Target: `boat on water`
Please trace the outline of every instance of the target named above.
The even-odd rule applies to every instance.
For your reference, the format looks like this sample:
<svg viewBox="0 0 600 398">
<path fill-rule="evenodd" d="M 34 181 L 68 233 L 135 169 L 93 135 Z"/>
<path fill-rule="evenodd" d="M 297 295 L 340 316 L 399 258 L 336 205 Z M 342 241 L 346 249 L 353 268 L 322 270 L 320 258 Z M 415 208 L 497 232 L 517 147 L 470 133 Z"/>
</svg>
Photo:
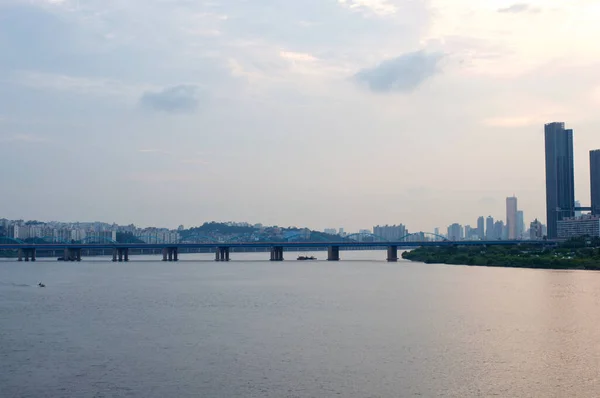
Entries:
<svg viewBox="0 0 600 398">
<path fill-rule="evenodd" d="M 316 257 L 312 256 L 298 256 L 297 260 L 301 261 L 310 260 L 316 260 Z"/>
</svg>

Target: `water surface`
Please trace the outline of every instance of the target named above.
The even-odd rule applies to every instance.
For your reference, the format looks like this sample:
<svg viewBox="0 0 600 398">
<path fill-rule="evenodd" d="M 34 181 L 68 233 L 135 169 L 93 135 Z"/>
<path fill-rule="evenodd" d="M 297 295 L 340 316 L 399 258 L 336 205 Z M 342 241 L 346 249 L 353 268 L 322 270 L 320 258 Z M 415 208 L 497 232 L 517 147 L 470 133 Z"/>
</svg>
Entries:
<svg viewBox="0 0 600 398">
<path fill-rule="evenodd" d="M 431 265 L 403 262 L 387 264 L 384 251 L 374 252 L 342 252 L 343 262 L 267 262 L 268 253 L 234 254 L 232 263 L 212 263 L 210 255 L 180 255 L 185 261 L 170 263 L 155 261 L 157 257 L 133 257 L 130 263 L 113 263 L 100 258 L 79 263 L 0 261 L 0 397 L 278 397 L 600 397 L 600 273 L 585 271 L 560 271 Z M 48 287 L 35 287 L 42 280 Z"/>
</svg>

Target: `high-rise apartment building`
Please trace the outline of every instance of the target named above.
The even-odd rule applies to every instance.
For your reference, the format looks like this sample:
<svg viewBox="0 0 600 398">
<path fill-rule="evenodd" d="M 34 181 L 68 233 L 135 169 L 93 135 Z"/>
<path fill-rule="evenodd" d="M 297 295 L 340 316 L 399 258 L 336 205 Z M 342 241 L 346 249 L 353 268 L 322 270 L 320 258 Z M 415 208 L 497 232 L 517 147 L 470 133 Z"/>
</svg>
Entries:
<svg viewBox="0 0 600 398">
<path fill-rule="evenodd" d="M 515 196 L 506 198 L 506 219 L 507 235 L 507 239 L 511 240 L 515 240 L 517 237 L 517 199 Z"/>
<path fill-rule="evenodd" d="M 402 224 L 398 225 L 394 225 L 390 226 L 389 225 L 381 226 L 377 226 L 373 227 L 373 234 L 382 238 L 388 241 L 398 241 L 406 237 L 407 233 L 406 227 Z"/>
<path fill-rule="evenodd" d="M 574 185 L 573 130 L 569 129 L 565 129 L 564 123 L 560 122 L 545 124 L 545 153 L 546 187 L 547 232 L 548 238 L 553 239 L 557 237 L 557 221 L 567 217 L 574 217 Z"/>
<path fill-rule="evenodd" d="M 458 241 L 462 240 L 463 234 L 463 228 L 460 224 L 456 223 L 454 223 L 448 227 L 448 233 L 447 235 L 449 240 L 454 241 Z"/>
<path fill-rule="evenodd" d="M 591 190 L 591 206 L 593 215 L 600 215 L 600 149 L 590 151 L 590 168 Z"/>
<path fill-rule="evenodd" d="M 477 221 L 477 235 L 480 240 L 484 240 L 485 238 L 485 230 L 484 226 L 485 222 L 485 218 L 482 216 L 480 216 Z"/>
<path fill-rule="evenodd" d="M 536 219 L 534 221 L 530 223 L 530 239 L 533 240 L 541 240 L 543 237 L 543 224 Z"/>
<path fill-rule="evenodd" d="M 499 220 L 501 221 L 496 221 L 494 224 L 494 239 L 499 240 L 501 240 L 505 238 L 504 234 L 505 230 L 505 226 L 503 221 Z"/>
<path fill-rule="evenodd" d="M 490 240 L 494 240 L 495 239 L 494 228 L 494 220 L 492 216 L 488 216 L 486 219 L 486 239 Z"/>
</svg>

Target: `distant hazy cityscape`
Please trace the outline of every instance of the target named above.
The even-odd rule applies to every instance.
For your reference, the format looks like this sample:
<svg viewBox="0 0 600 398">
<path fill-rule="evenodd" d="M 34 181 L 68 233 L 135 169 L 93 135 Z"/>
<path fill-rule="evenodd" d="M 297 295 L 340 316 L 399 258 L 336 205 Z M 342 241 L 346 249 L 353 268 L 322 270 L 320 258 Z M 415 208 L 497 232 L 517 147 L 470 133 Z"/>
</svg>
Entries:
<svg viewBox="0 0 600 398">
<path fill-rule="evenodd" d="M 200 226 L 187 229 L 181 224 L 176 230 L 158 227 L 139 228 L 132 224 L 126 226 L 101 222 L 49 222 L 0 219 L 0 239 L 27 242 L 43 241 L 60 243 L 69 242 L 81 242 L 88 243 L 112 241 L 123 242 L 167 243 L 216 241 L 321 240 L 340 238 L 351 238 L 361 241 L 377 240 L 394 241 L 421 241 L 447 239 L 452 241 L 473 240 L 521 240 L 566 239 L 579 236 L 600 236 L 600 150 L 590 150 L 590 177 L 591 191 L 590 206 L 583 206 L 575 199 L 574 186 L 573 130 L 565 128 L 565 124 L 559 121 L 544 125 L 545 141 L 546 200 L 547 215 L 545 224 L 536 218 L 526 224 L 524 211 L 519 209 L 517 196 L 506 197 L 506 219 L 497 221 L 491 216 L 480 216 L 471 224 L 463 225 L 457 221 L 444 229 L 436 228 L 430 232 L 414 232 L 401 222 L 348 232 L 343 227 L 327 228 L 323 231 L 312 231 L 307 228 L 268 226 L 243 222 L 228 222 L 224 223 L 206 222 Z"/>
</svg>

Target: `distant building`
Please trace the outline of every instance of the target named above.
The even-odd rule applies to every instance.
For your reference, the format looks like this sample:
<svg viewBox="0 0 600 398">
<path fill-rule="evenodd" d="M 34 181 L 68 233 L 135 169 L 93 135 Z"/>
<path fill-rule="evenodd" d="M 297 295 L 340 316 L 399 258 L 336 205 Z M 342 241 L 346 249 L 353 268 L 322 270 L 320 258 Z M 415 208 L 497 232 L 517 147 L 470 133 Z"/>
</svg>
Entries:
<svg viewBox="0 0 600 398">
<path fill-rule="evenodd" d="M 557 229 L 557 225 L 558 221 L 568 217 L 574 217 L 574 168 L 573 145 L 573 130 L 565 129 L 564 123 L 560 122 L 545 124 L 545 159 L 546 181 L 546 201 L 548 238 L 553 239 L 558 236 Z"/>
<path fill-rule="evenodd" d="M 582 214 L 581 210 L 575 210 L 574 212 L 574 216 L 576 217 L 580 217 Z M 574 203 L 575 208 L 577 208 L 581 207 L 581 205 L 580 201 L 576 200 Z"/>
<path fill-rule="evenodd" d="M 324 231 L 325 234 L 333 235 L 337 235 L 337 230 L 334 228 L 326 228 Z"/>
<path fill-rule="evenodd" d="M 600 149 L 590 151 L 590 169 L 591 191 L 591 199 L 592 215 L 600 215 Z"/>
<path fill-rule="evenodd" d="M 533 240 L 539 240 L 543 239 L 543 235 L 544 236 L 542 223 L 536 218 L 533 222 L 530 223 L 530 239 Z"/>
<path fill-rule="evenodd" d="M 485 218 L 482 216 L 480 216 L 477 221 L 477 235 L 480 240 L 484 240 L 485 238 Z"/>
<path fill-rule="evenodd" d="M 517 213 L 517 239 L 523 239 L 525 235 L 525 230 L 524 213 L 522 210 L 518 210 Z"/>
<path fill-rule="evenodd" d="M 462 240 L 463 234 L 463 228 L 460 224 L 456 223 L 454 223 L 448 227 L 448 231 L 447 236 L 449 240 L 454 241 L 458 241 Z"/>
<path fill-rule="evenodd" d="M 565 218 L 557 222 L 557 231 L 559 239 L 565 239 L 582 236 L 589 236 L 600 237 L 600 216 L 588 215 L 584 215 L 580 217 Z"/>
<path fill-rule="evenodd" d="M 496 240 L 500 240 L 504 238 L 505 228 L 504 222 L 500 220 L 494 223 L 494 239 Z"/>
<path fill-rule="evenodd" d="M 407 233 L 406 227 L 402 224 L 398 225 L 394 225 L 390 226 L 389 225 L 381 226 L 375 226 L 373 229 L 373 234 L 382 238 L 388 241 L 398 241 L 406 237 Z"/>
<path fill-rule="evenodd" d="M 346 234 L 344 230 L 344 228 L 339 228 L 339 233 L 338 231 L 339 236 L 344 237 L 346 236 Z"/>
<path fill-rule="evenodd" d="M 440 233 L 439 228 L 437 227 L 434 228 L 434 233 L 436 236 L 436 240 L 439 239 Z"/>
<path fill-rule="evenodd" d="M 518 213 L 517 204 L 517 199 L 515 196 L 506 198 L 506 222 L 507 234 L 506 238 L 509 240 L 516 240 L 518 231 L 517 222 L 517 211 Z"/>
<path fill-rule="evenodd" d="M 488 216 L 486 219 L 486 239 L 491 240 L 495 240 L 496 238 L 494 231 L 494 220 L 492 216 Z"/>
</svg>

